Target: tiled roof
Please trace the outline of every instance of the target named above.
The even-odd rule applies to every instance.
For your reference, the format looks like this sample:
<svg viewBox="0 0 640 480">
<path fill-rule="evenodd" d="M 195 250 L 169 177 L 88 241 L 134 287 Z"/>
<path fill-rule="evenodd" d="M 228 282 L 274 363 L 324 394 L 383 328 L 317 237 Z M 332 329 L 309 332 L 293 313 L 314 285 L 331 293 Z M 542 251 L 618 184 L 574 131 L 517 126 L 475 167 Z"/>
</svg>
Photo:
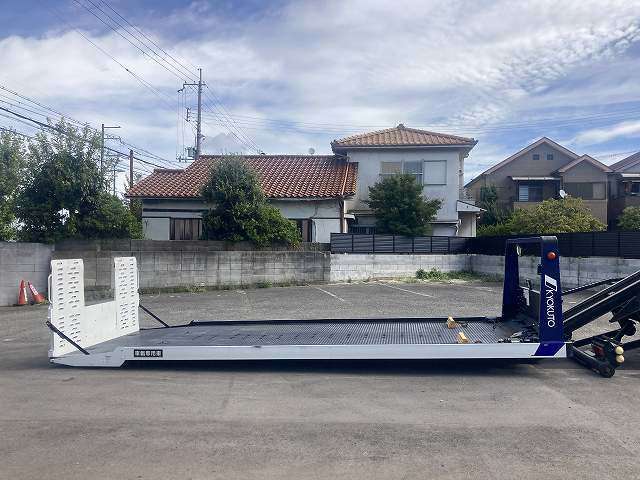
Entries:
<svg viewBox="0 0 640 480">
<path fill-rule="evenodd" d="M 621 170 L 634 164 L 640 162 L 640 152 L 637 152 L 611 165 L 610 167 L 614 172 Z"/>
<path fill-rule="evenodd" d="M 609 167 L 590 156 L 585 154 L 578 158 L 571 161 L 558 169 L 557 172 L 564 173 L 572 168 L 577 165 L 585 161 L 591 164 L 595 167 L 607 173 L 613 171 Z"/>
<path fill-rule="evenodd" d="M 263 191 L 268 198 L 332 198 L 355 195 L 358 163 L 348 163 L 343 157 L 335 156 L 289 155 L 255 155 L 243 157 L 258 174 Z M 201 189 L 207 179 L 213 163 L 224 157 L 204 155 L 183 170 L 158 169 L 134 185 L 127 195 L 131 197 L 154 198 L 199 198 Z"/>
<path fill-rule="evenodd" d="M 547 137 L 543 137 L 517 152 L 481 173 L 467 183 L 464 187 L 469 187 L 485 175 L 489 175 L 537 147 L 543 144 L 546 144 L 554 148 L 563 153 L 573 160 L 578 159 L 579 155 L 567 149 L 561 145 Z"/>
<path fill-rule="evenodd" d="M 347 147 L 375 147 L 398 146 L 467 146 L 472 147 L 477 143 L 476 139 L 446 134 L 438 133 L 410 128 L 405 127 L 402 123 L 393 128 L 361 134 L 348 137 L 338 140 L 334 140 L 331 144 L 334 151 L 343 149 Z"/>
</svg>

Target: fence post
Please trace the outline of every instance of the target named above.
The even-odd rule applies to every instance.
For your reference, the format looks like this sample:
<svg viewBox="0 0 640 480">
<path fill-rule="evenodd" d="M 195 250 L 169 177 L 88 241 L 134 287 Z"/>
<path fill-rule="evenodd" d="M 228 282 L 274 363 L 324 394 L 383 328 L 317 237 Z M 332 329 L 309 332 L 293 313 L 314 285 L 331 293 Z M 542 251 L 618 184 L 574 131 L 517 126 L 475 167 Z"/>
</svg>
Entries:
<svg viewBox="0 0 640 480">
<path fill-rule="evenodd" d="M 351 234 L 351 253 L 354 253 L 354 234 Z"/>
<path fill-rule="evenodd" d="M 616 232 L 617 236 L 617 257 L 621 258 L 621 233 L 619 230 Z"/>
<path fill-rule="evenodd" d="M 592 232 L 591 235 L 592 235 L 591 250 L 591 256 L 595 256 L 595 232 Z"/>
<path fill-rule="evenodd" d="M 375 244 L 375 234 L 372 234 L 372 253 L 376 253 Z"/>
<path fill-rule="evenodd" d="M 449 235 L 447 238 L 448 247 L 447 245 L 447 253 L 450 254 L 451 254 L 451 238 Z"/>
<path fill-rule="evenodd" d="M 568 233 L 569 245 L 569 256 L 574 256 L 573 253 L 573 233 Z"/>
<path fill-rule="evenodd" d="M 411 249 L 412 254 L 415 254 L 415 237 L 412 237 L 412 251 Z"/>
<path fill-rule="evenodd" d="M 395 235 L 392 235 L 392 252 L 395 253 L 396 253 L 395 248 Z"/>
</svg>

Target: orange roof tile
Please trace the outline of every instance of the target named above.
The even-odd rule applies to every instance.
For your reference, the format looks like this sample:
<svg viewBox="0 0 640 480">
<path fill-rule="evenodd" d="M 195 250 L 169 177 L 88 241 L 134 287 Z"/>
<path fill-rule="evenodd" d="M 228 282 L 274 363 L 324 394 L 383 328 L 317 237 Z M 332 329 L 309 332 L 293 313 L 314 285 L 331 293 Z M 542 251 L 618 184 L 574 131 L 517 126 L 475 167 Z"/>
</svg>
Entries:
<svg viewBox="0 0 640 480">
<path fill-rule="evenodd" d="M 243 157 L 257 172 L 265 195 L 269 198 L 332 198 L 355 195 L 357 172 L 358 163 L 348 163 L 343 157 L 335 156 L 287 155 L 253 155 Z M 127 197 L 156 198 L 199 198 L 201 189 L 207 179 L 213 163 L 224 157 L 203 155 L 184 170 L 164 169 L 156 169 L 153 173 L 136 184 L 127 193 Z"/>
<path fill-rule="evenodd" d="M 338 140 L 334 140 L 331 144 L 333 150 L 338 151 L 348 147 L 375 147 L 398 146 L 467 146 L 472 147 L 477 143 L 476 139 L 421 130 L 406 127 L 401 123 L 397 127 L 368 133 L 351 136 Z"/>
</svg>

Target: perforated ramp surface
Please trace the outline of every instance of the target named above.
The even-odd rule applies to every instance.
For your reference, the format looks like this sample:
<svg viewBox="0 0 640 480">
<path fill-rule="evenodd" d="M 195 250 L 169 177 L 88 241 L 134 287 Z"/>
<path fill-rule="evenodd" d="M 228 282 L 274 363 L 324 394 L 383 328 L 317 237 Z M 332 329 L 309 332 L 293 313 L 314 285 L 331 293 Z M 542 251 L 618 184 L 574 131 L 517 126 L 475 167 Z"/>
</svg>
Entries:
<svg viewBox="0 0 640 480">
<path fill-rule="evenodd" d="M 457 342 L 456 336 L 459 331 L 464 332 L 471 342 L 494 343 L 520 330 L 523 325 L 507 322 L 494 323 L 490 320 L 460 320 L 464 325 L 454 329 L 447 328 L 445 319 L 396 319 L 392 320 L 314 321 L 217 322 L 213 324 L 204 324 L 179 327 L 151 329 L 144 330 L 102 343 L 88 349 L 91 352 L 107 352 L 117 347 L 221 346 L 312 345 L 374 345 L 397 344 L 453 344 Z"/>
</svg>

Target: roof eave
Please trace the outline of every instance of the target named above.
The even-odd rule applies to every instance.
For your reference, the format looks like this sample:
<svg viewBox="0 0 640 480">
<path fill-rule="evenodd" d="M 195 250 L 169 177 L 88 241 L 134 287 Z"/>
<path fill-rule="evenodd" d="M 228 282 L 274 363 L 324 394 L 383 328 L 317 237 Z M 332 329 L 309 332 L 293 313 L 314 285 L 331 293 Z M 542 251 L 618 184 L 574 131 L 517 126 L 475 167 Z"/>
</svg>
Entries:
<svg viewBox="0 0 640 480">
<path fill-rule="evenodd" d="M 355 196 L 355 193 L 351 193 L 347 194 L 337 195 L 317 196 L 289 197 L 265 196 L 269 200 L 297 200 L 301 201 L 308 200 L 325 200 L 336 199 L 351 198 Z M 205 199 L 200 196 L 184 196 L 180 197 L 172 196 L 174 197 L 164 196 L 133 196 L 125 195 L 126 198 L 141 200 L 190 200 L 201 201 Z"/>
<path fill-rule="evenodd" d="M 332 150 L 335 151 L 351 150 L 382 149 L 396 149 L 400 148 L 404 149 L 421 148 L 441 148 L 464 149 L 472 149 L 477 143 L 477 139 L 475 142 L 466 144 L 410 144 L 388 145 L 342 145 L 332 144 Z"/>
</svg>

